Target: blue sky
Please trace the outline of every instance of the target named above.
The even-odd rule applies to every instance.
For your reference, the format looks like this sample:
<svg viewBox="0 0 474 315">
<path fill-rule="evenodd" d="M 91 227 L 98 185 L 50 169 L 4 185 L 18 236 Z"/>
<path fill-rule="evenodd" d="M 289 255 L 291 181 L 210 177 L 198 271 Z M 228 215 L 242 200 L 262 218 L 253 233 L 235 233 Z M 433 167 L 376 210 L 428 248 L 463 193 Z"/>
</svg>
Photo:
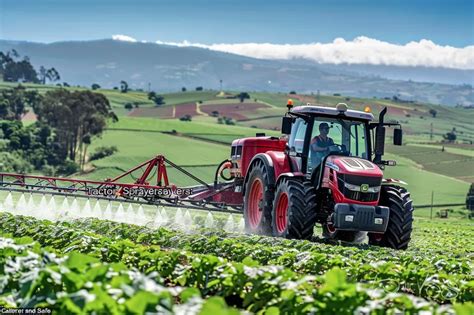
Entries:
<svg viewBox="0 0 474 315">
<path fill-rule="evenodd" d="M 359 35 L 399 44 L 428 39 L 440 45 L 463 47 L 474 44 L 474 0 L 440 0 L 353 0 L 311 1 L 295 0 L 291 1 L 231 0 L 134 1 L 112 0 L 0 0 L 0 39 L 8 39 L 47 42 L 66 40 L 81 40 L 109 38 L 114 34 L 125 34 L 140 40 L 154 41 L 158 40 L 179 42 L 185 40 L 206 44 L 221 43 L 268 42 L 278 44 L 291 43 L 330 42 L 339 37 L 351 40 Z"/>
</svg>

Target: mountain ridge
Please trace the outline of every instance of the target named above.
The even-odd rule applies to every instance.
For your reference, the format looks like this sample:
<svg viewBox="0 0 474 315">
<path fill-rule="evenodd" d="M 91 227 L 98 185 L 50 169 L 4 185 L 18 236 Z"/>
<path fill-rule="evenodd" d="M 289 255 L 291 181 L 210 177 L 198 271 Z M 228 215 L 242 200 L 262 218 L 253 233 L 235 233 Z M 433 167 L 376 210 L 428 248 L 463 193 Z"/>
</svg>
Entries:
<svg viewBox="0 0 474 315">
<path fill-rule="evenodd" d="M 185 87 L 192 90 L 197 86 L 218 89 L 222 79 L 225 89 L 242 90 L 278 91 L 285 92 L 293 90 L 302 93 L 310 93 L 337 94 L 365 97 L 391 97 L 395 95 L 401 99 L 448 105 L 466 105 L 474 103 L 474 94 L 471 84 L 455 85 L 443 83 L 421 82 L 402 80 L 403 72 L 397 68 L 393 71 L 399 73 L 391 78 L 385 78 L 381 76 L 388 69 L 355 65 L 339 65 L 317 64 L 302 60 L 271 60 L 259 59 L 197 47 L 180 47 L 153 43 L 127 42 L 108 39 L 83 41 L 65 41 L 50 43 L 0 40 L 0 52 L 15 48 L 21 56 L 26 55 L 37 69 L 42 65 L 46 67 L 55 67 L 61 74 L 61 80 L 74 85 L 90 86 L 94 82 L 106 87 L 118 86 L 121 80 L 126 80 L 131 88 L 148 89 L 149 84 L 154 91 L 175 91 Z M 429 72 L 420 76 L 429 76 Z M 453 71 L 453 76 L 460 72 Z"/>
</svg>

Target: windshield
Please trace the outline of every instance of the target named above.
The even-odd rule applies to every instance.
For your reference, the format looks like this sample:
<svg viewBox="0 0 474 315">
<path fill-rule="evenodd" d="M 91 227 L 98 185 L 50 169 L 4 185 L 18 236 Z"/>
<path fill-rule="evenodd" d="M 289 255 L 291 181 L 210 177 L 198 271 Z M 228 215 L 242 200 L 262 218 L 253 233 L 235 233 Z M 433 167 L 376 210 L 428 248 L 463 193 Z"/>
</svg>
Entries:
<svg viewBox="0 0 474 315">
<path fill-rule="evenodd" d="M 321 163 L 322 159 L 331 152 L 335 152 L 350 156 L 368 159 L 367 153 L 366 124 L 363 122 L 337 118 L 327 118 L 320 117 L 315 118 L 311 138 L 308 163 L 308 171 L 310 172 Z"/>
</svg>

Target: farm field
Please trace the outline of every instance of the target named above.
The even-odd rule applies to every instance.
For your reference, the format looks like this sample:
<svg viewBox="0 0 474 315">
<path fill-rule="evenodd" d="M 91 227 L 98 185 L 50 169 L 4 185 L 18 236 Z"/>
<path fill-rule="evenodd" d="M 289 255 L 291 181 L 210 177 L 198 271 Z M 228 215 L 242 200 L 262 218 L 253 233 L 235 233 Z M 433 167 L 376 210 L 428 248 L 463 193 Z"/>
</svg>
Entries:
<svg viewBox="0 0 474 315">
<path fill-rule="evenodd" d="M 387 166 L 384 172 L 384 176 L 388 178 L 398 178 L 409 184 L 406 187 L 410 192 L 415 205 L 427 205 L 431 204 L 431 194 L 434 193 L 434 204 L 464 203 L 470 184 L 466 182 L 447 176 L 427 171 L 421 168 L 412 160 L 399 156 L 391 154 L 386 154 L 385 159 L 397 160 L 397 165 L 392 167 Z"/>
<path fill-rule="evenodd" d="M 397 166 L 385 168 L 385 177 L 399 178 L 406 182 L 415 206 L 412 239 L 407 250 L 398 251 L 367 245 L 367 237 L 358 245 L 322 239 L 322 229 L 318 225 L 310 242 L 244 234 L 244 221 L 241 214 L 226 214 L 172 207 L 56 196 L 0 191 L 0 260 L 5 267 L 0 269 L 0 306 L 16 307 L 26 305 L 48 306 L 59 313 L 104 313 L 111 314 L 156 312 L 167 314 L 293 314 L 308 313 L 341 314 L 341 308 L 348 314 L 474 314 L 474 249 L 472 241 L 474 226 L 463 206 L 416 207 L 430 204 L 433 192 L 435 205 L 463 203 L 474 175 L 473 145 L 467 143 L 446 145 L 442 153 L 441 135 L 456 126 L 460 141 L 469 141 L 474 135 L 468 122 L 471 112 L 460 115 L 462 109 L 446 109 L 424 104 L 400 104 L 389 101 L 327 96 L 251 93 L 251 99 L 241 103 L 234 99 L 223 99 L 214 91 L 175 93 L 164 94 L 166 104 L 158 108 L 151 103 L 144 92 L 121 93 L 114 90 L 103 90 L 119 117 L 119 122 L 109 124 L 101 137 L 94 139 L 88 149 L 89 154 L 104 146 L 117 146 L 118 152 L 88 163 L 87 172 L 70 177 L 100 180 L 114 177 L 160 153 L 207 183 L 212 182 L 218 164 L 230 155 L 230 143 L 235 139 L 262 133 L 279 137 L 279 129 L 287 98 L 293 98 L 296 104 L 317 101 L 328 106 L 344 100 L 359 110 L 370 104 L 376 116 L 382 105 L 389 105 L 389 119 L 402 120 L 407 145 L 396 147 L 387 144 L 385 159 L 397 160 Z M 170 182 L 179 186 L 197 185 L 195 181 L 168 166 Z M 218 124 L 214 111 L 221 116 L 232 117 L 236 125 Z M 140 106 L 129 111 L 122 107 L 128 101 Z M 430 139 L 428 126 L 435 122 L 434 140 Z M 193 116 L 191 122 L 175 119 L 186 114 Z M 437 107 L 437 117 L 431 117 L 428 111 Z M 121 182 L 134 182 L 137 177 L 129 176 Z M 449 218 L 441 219 L 439 213 L 446 210 Z"/>
<path fill-rule="evenodd" d="M 469 151 L 457 149 L 454 149 L 442 151 L 442 147 L 430 146 L 407 145 L 405 146 L 387 146 L 387 152 L 396 153 L 398 156 L 409 159 L 420 165 L 425 170 L 451 177 L 468 182 L 474 182 L 474 156 L 469 156 Z"/>
<path fill-rule="evenodd" d="M 208 308 L 234 314 L 244 311 L 257 312 L 275 312 L 278 308 L 280 315 L 315 311 L 332 313 L 344 305 L 348 313 L 359 312 L 378 314 L 382 312 L 401 310 L 412 312 L 446 313 L 452 310 L 467 314 L 472 311 L 473 303 L 472 254 L 474 250 L 469 240 L 474 232 L 473 224 L 457 219 L 428 221 L 421 219 L 416 221 L 412 244 L 407 251 L 396 251 L 363 245 L 328 244 L 317 237 L 312 242 L 296 241 L 207 230 L 184 232 L 166 226 L 157 229 L 94 219 L 78 219 L 71 222 L 62 221 L 55 224 L 29 217 L 0 214 L 1 242 L 4 249 L 0 257 L 5 264 L 22 266 L 3 270 L 2 275 L 9 287 L 0 297 L 3 305 L 13 306 L 17 303 L 44 303 L 56 310 L 73 312 L 99 310 L 118 313 L 134 307 L 143 312 L 158 306 L 176 312 L 191 305 L 203 315 Z M 96 303 L 81 303 L 85 298 L 100 297 Z M 25 285 L 19 286 L 27 277 L 32 280 Z M 457 226 L 456 232 L 449 226 L 453 224 Z"/>
<path fill-rule="evenodd" d="M 235 139 L 253 135 L 257 132 L 264 132 L 268 135 L 279 136 L 278 131 L 268 130 L 280 127 L 281 119 L 274 116 L 283 114 L 287 99 L 291 97 L 296 103 L 317 102 L 323 105 L 333 106 L 339 102 L 345 102 L 354 108 L 361 109 L 368 105 L 372 108 L 375 116 L 382 106 L 388 106 L 388 119 L 396 119 L 402 122 L 405 133 L 405 141 L 409 146 L 398 147 L 386 146 L 393 160 L 399 160 L 399 166 L 387 168 L 387 174 L 392 177 L 406 179 L 416 204 L 427 204 L 431 202 L 431 192 L 434 190 L 436 203 L 463 203 L 469 183 L 473 181 L 474 171 L 472 159 L 472 144 L 446 145 L 446 152 L 440 152 L 441 144 L 433 144 L 441 139 L 441 135 L 455 127 L 459 138 L 465 142 L 474 139 L 474 130 L 470 126 L 470 122 L 474 120 L 474 112 L 470 110 L 425 104 L 397 103 L 389 100 L 349 98 L 343 96 L 315 95 L 292 95 L 281 93 L 251 92 L 251 100 L 246 100 L 243 104 L 256 102 L 266 106 L 255 110 L 246 111 L 244 105 L 235 112 L 248 118 L 241 121 L 236 121 L 237 125 L 217 125 L 217 118 L 203 115 L 195 116 L 192 122 L 184 122 L 177 119 L 156 119 L 154 115 L 143 117 L 127 117 L 131 113 L 122 108 L 128 102 L 141 103 L 139 110 L 148 111 L 160 111 L 170 113 L 175 109 L 190 103 L 197 108 L 196 102 L 202 101 L 201 108 L 208 106 L 232 107 L 236 100 L 219 98 L 217 91 L 164 93 L 166 105 L 157 108 L 149 101 L 145 92 L 132 91 L 125 93 L 115 90 L 96 90 L 105 94 L 119 115 L 119 122 L 109 125 L 110 131 L 106 131 L 101 138 L 94 140 L 88 152 L 92 152 L 97 147 L 115 145 L 120 151 L 110 157 L 91 162 L 97 168 L 90 173 L 81 175 L 81 177 L 101 180 L 120 173 L 158 154 L 162 154 L 190 168 L 189 170 L 208 180 L 212 179 L 215 171 L 214 166 L 224 159 L 228 157 L 230 143 Z M 59 87 L 25 84 L 26 87 L 44 92 Z M 182 179 L 171 171 L 172 177 L 176 184 L 194 184 L 186 179 Z M 179 137 L 157 133 L 146 133 L 142 131 L 172 132 L 174 130 L 181 135 Z M 9 83 L 1 82 L 0 89 L 15 86 Z M 434 109 L 438 112 L 435 118 L 428 114 L 430 109 Z M 431 123 L 433 123 L 433 141 L 429 136 Z M 194 158 L 182 158 L 187 152 Z"/>
<path fill-rule="evenodd" d="M 173 120 L 164 120 L 149 118 L 127 118 L 123 117 L 116 123 L 112 124 L 100 139 L 96 139 L 89 150 L 91 153 L 96 147 L 113 144 L 120 150 L 112 156 L 92 162 L 96 170 L 80 177 L 101 180 L 118 175 L 124 171 L 145 161 L 158 154 L 163 154 L 172 161 L 183 166 L 189 171 L 208 182 L 212 181 L 217 165 L 223 160 L 229 157 L 231 141 L 238 138 L 255 135 L 256 132 L 264 132 L 268 135 L 278 136 L 279 132 L 238 126 L 231 126 L 200 122 L 185 122 Z M 435 204 L 458 203 L 463 203 L 469 187 L 469 178 L 456 179 L 456 173 L 452 169 L 451 164 L 444 162 L 454 157 L 459 158 L 463 161 L 472 157 L 461 155 L 454 155 L 449 152 L 439 152 L 440 157 L 435 158 L 436 148 L 414 147 L 414 152 L 428 150 L 428 161 L 434 162 L 440 161 L 443 168 L 432 168 L 424 167 L 424 160 L 413 161 L 418 157 L 422 159 L 426 154 L 403 155 L 411 152 L 412 146 L 395 147 L 388 145 L 386 159 L 392 159 L 398 162 L 398 166 L 386 168 L 386 176 L 401 179 L 408 183 L 407 187 L 412 193 L 415 205 L 425 205 L 431 203 L 431 195 L 434 190 Z M 170 168 L 170 180 L 179 185 L 192 185 L 196 183 L 181 176 Z M 174 130 L 184 136 L 176 136 L 156 132 L 169 132 Z M 467 169 L 463 168 L 462 176 L 468 175 L 469 168 L 472 162 L 468 162 Z M 206 140 L 218 142 L 213 143 Z"/>
<path fill-rule="evenodd" d="M 105 131 L 101 138 L 95 140 L 88 151 L 93 152 L 97 147 L 114 145 L 118 148 L 118 152 L 111 156 L 91 162 L 95 168 L 93 172 L 81 175 L 79 177 L 97 180 L 114 177 L 135 166 L 161 153 L 171 161 L 183 167 L 192 173 L 208 182 L 212 182 L 218 164 L 230 156 L 230 145 L 222 144 L 242 137 L 253 136 L 258 132 L 263 132 L 269 135 L 279 135 L 275 132 L 238 126 L 231 126 L 198 122 L 185 122 L 173 120 L 148 119 L 143 118 L 122 118 L 116 123 L 109 125 L 109 130 Z M 183 176 L 172 168 L 168 168 L 170 180 L 176 185 L 196 185 L 195 181 Z M 168 134 L 174 130 L 178 133 L 174 135 Z M 124 178 L 126 182 L 132 178 Z"/>
<path fill-rule="evenodd" d="M 474 110 L 437 105 L 417 103 L 403 103 L 382 99 L 368 99 L 343 96 L 321 95 L 306 95 L 279 93 L 250 92 L 250 99 L 244 102 L 261 104 L 265 106 L 256 110 L 252 108 L 247 111 L 245 108 L 239 109 L 236 113 L 254 120 L 250 121 L 245 120 L 237 123 L 249 127 L 254 126 L 266 129 L 279 129 L 281 120 L 274 118 L 264 118 L 269 116 L 282 115 L 285 109 L 286 103 L 290 97 L 294 100 L 295 106 L 309 103 L 327 106 L 334 106 L 341 101 L 348 104 L 350 108 L 362 110 L 368 105 L 376 117 L 384 106 L 388 107 L 387 119 L 397 120 L 401 122 L 405 131 L 406 143 L 434 142 L 443 140 L 442 136 L 456 127 L 458 141 L 469 143 L 474 140 L 474 128 L 470 126 L 474 118 Z M 239 101 L 234 99 L 230 100 L 219 96 L 219 91 L 193 91 L 169 93 L 161 93 L 166 103 L 158 108 L 148 98 L 146 92 L 136 91 L 130 91 L 126 93 L 122 93 L 118 90 L 99 89 L 95 92 L 103 93 L 109 100 L 114 110 L 119 117 L 124 117 L 128 115 L 141 117 L 170 118 L 174 106 L 179 112 L 173 117 L 178 118 L 187 113 L 194 113 L 196 110 L 189 111 L 188 107 L 201 101 L 204 108 L 206 104 L 225 108 L 225 105 Z M 60 87 L 49 85 L 23 84 L 30 89 L 35 89 L 42 93 Z M 217 119 L 199 114 L 195 119 L 216 123 Z M 123 108 L 126 103 L 138 104 L 139 108 L 129 111 Z M 10 88 L 17 85 L 0 81 L 0 89 Z M 436 118 L 429 114 L 430 110 L 436 110 Z M 70 90 L 83 90 L 87 88 L 69 87 Z M 433 126 L 433 139 L 430 138 L 431 126 Z M 235 91 L 226 93 L 229 95 L 239 93 Z M 180 114 L 180 106 L 183 106 Z"/>
</svg>

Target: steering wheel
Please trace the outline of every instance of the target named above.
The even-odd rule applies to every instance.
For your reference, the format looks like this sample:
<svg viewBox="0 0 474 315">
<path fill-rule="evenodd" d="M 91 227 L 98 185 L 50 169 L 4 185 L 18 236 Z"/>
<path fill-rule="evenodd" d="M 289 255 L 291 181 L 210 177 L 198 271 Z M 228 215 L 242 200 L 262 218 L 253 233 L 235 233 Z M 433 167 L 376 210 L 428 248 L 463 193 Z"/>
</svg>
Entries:
<svg viewBox="0 0 474 315">
<path fill-rule="evenodd" d="M 334 144 L 328 147 L 328 152 L 331 153 L 341 153 L 345 155 L 349 155 L 349 152 L 347 152 L 346 147 L 345 145 Z"/>
<path fill-rule="evenodd" d="M 334 153 L 342 152 L 344 151 L 342 145 L 336 144 L 334 144 L 328 147 L 328 152 L 336 152 Z"/>
</svg>

